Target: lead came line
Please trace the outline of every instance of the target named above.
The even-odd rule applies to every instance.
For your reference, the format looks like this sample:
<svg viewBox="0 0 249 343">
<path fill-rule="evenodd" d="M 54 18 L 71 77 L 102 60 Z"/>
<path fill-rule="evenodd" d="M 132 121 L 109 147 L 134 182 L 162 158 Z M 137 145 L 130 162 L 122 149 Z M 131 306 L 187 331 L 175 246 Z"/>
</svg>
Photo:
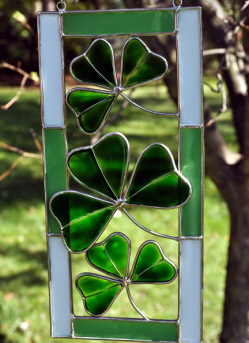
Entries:
<svg viewBox="0 0 249 343">
<path fill-rule="evenodd" d="M 85 55 L 86 60 L 89 62 L 89 63 L 94 69 L 107 83 L 111 85 L 110 89 L 111 88 L 112 90 L 113 86 L 112 83 L 103 76 L 96 68 L 91 62 L 87 56 Z M 104 86 L 105 88 L 108 86 Z"/>
<path fill-rule="evenodd" d="M 106 253 L 112 264 L 117 271 L 120 275 L 123 279 L 123 277 L 122 275 L 110 257 L 104 244 L 104 248 Z"/>
</svg>

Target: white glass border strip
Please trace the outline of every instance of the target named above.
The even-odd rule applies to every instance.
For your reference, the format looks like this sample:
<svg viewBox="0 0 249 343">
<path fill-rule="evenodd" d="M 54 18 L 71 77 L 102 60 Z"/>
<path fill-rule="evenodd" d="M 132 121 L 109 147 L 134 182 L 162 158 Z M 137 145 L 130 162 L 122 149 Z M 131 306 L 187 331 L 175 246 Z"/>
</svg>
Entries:
<svg viewBox="0 0 249 343">
<path fill-rule="evenodd" d="M 41 96 L 41 100 L 43 125 L 47 127 L 62 127 L 64 124 L 64 109 L 63 100 L 64 94 L 63 89 L 64 89 L 62 72 L 63 68 L 62 61 L 62 46 L 60 32 L 59 13 L 41 13 L 38 15 L 39 21 L 39 39 L 40 61 Z"/>
<path fill-rule="evenodd" d="M 201 42 L 202 38 L 201 27 L 201 9 L 197 6 L 196 8 L 187 10 L 183 9 L 179 11 L 178 22 L 178 61 L 179 65 L 178 69 L 179 75 L 179 87 L 180 125 L 201 125 L 202 121 L 202 55 Z"/>
<path fill-rule="evenodd" d="M 203 242 L 200 240 L 185 240 L 181 242 L 180 278 L 181 282 L 180 293 L 181 300 L 180 313 L 180 342 L 200 343 L 202 340 L 202 272 L 202 246 Z"/>
<path fill-rule="evenodd" d="M 49 258 L 50 272 L 50 278 L 49 282 L 50 292 L 51 317 L 52 337 L 71 337 L 71 287 L 70 282 L 71 276 L 69 267 L 70 263 L 68 253 L 62 241 L 61 237 L 48 237 Z"/>
</svg>

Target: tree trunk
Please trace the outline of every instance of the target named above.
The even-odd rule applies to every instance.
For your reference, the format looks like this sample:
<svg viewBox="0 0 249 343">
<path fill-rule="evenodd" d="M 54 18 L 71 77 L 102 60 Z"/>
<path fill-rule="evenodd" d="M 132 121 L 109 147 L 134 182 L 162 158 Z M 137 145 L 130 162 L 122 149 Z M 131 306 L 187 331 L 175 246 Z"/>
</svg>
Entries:
<svg viewBox="0 0 249 343">
<path fill-rule="evenodd" d="M 56 10 L 56 6 L 55 1 L 51 0 L 42 0 L 42 3 L 43 11 L 54 11 Z"/>
<path fill-rule="evenodd" d="M 249 222 L 249 193 L 245 194 L 245 189 L 242 182 L 239 188 L 238 183 L 235 179 L 234 182 L 234 193 L 237 201 L 235 202 L 232 210 L 230 210 L 231 224 L 231 231 L 228 257 L 226 285 L 223 324 L 222 333 L 220 337 L 220 343 L 246 343 L 249 339 L 249 318 L 248 314 L 249 310 L 249 242 L 248 234 Z M 239 174 L 235 175 L 238 181 L 240 177 Z"/>
</svg>

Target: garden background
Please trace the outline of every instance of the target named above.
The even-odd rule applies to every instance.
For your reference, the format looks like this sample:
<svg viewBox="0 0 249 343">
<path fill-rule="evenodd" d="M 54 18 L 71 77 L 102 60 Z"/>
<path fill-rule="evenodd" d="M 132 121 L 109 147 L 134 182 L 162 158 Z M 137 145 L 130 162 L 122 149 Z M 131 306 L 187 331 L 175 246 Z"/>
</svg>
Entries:
<svg viewBox="0 0 249 343">
<path fill-rule="evenodd" d="M 249 66 L 248 1 L 207 0 L 185 1 L 184 6 L 194 5 L 203 6 L 204 80 L 205 140 L 206 154 L 205 207 L 204 296 L 204 342 L 238 343 L 248 341 L 249 279 L 249 126 L 248 76 Z M 49 338 L 49 321 L 44 199 L 43 190 L 43 169 L 41 151 L 41 133 L 36 14 L 40 10 L 55 10 L 55 4 L 52 0 L 34 1 L 30 0 L 0 1 L 0 83 L 0 223 L 1 227 L 0 264 L 0 343 L 36 343 L 53 341 Z M 162 141 L 172 150 L 175 157 L 177 146 L 177 124 L 170 120 L 163 121 L 150 115 L 140 115 L 134 106 L 128 105 L 120 100 L 116 104 L 109 122 L 101 135 L 111 131 L 121 131 L 128 137 L 134 154 L 131 165 L 134 165 L 137 156 L 148 143 Z M 167 110 L 174 111 L 176 100 L 176 74 L 174 41 L 169 39 L 161 40 L 156 37 L 147 42 L 152 50 L 164 55 L 169 63 L 169 73 L 163 81 L 137 90 L 134 94 L 134 99 L 152 109 L 163 112 L 161 99 L 167 98 Z M 96 0 L 68 3 L 68 9 L 88 9 L 157 7 L 170 6 L 172 1 L 132 0 Z M 152 230 L 162 223 L 173 230 L 172 223 L 175 217 L 174 211 L 162 219 L 159 211 L 137 213 L 138 218 L 154 226 Z M 76 126 L 74 115 L 68 110 L 68 135 L 73 143 L 68 149 L 90 143 L 89 138 L 84 138 Z M 67 55 L 66 66 L 76 56 L 84 51 L 89 44 L 74 40 L 64 47 Z M 160 296 L 151 288 L 145 296 L 155 300 L 149 311 L 163 311 L 163 305 L 170 307 L 168 303 L 161 304 Z M 132 235 L 134 227 L 127 228 L 127 219 L 122 216 L 114 218 L 110 231 L 114 231 L 116 225 Z M 120 298 L 114 312 L 125 306 L 125 298 Z M 144 231 L 137 230 L 138 239 L 145 240 Z M 72 87 L 72 81 L 66 69 L 67 86 Z M 139 295 L 143 302 L 143 290 L 138 290 Z M 56 339 L 55 342 L 62 343 L 67 340 Z"/>
</svg>

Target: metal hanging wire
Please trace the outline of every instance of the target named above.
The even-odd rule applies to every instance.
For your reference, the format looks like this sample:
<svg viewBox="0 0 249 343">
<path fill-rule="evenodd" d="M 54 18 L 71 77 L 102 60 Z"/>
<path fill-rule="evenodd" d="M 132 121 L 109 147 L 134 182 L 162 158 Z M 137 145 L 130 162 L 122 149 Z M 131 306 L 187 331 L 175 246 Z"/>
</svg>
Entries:
<svg viewBox="0 0 249 343">
<path fill-rule="evenodd" d="M 65 0 L 60 0 L 59 3 L 58 1 L 56 6 L 58 11 L 62 12 L 66 10 L 66 4 Z"/>
<path fill-rule="evenodd" d="M 59 1 L 58 1 L 56 6 L 57 6 L 58 11 L 65 11 L 66 9 L 66 2 L 65 0 L 61 0 Z M 177 11 L 180 10 L 180 9 L 182 5 L 183 0 L 173 0 L 173 6 Z"/>
<path fill-rule="evenodd" d="M 173 7 L 178 11 L 179 11 L 182 5 L 183 1 L 181 0 L 173 0 Z"/>
</svg>

